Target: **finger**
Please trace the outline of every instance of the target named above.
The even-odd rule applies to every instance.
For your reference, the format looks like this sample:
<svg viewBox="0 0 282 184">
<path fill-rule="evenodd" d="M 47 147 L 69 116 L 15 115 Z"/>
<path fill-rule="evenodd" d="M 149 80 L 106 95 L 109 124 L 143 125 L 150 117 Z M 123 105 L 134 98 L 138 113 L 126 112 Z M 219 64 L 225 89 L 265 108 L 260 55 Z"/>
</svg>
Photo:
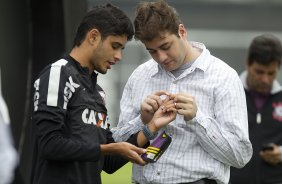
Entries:
<svg viewBox="0 0 282 184">
<path fill-rule="evenodd" d="M 146 149 L 135 147 L 134 151 L 139 155 L 144 154 L 146 153 Z"/>
<path fill-rule="evenodd" d="M 133 160 L 130 162 L 135 163 L 139 165 L 143 165 L 142 166 L 146 165 L 146 162 L 139 156 L 137 157 Z"/>
<path fill-rule="evenodd" d="M 174 99 L 178 96 L 175 94 L 171 94 L 168 96 L 170 100 L 176 100 Z"/>
<path fill-rule="evenodd" d="M 185 115 L 187 112 L 185 110 L 181 109 L 177 109 L 177 113 L 181 115 Z"/>
<path fill-rule="evenodd" d="M 174 105 L 176 103 L 172 100 L 168 100 L 164 102 L 163 105 L 163 106 Z"/>
<path fill-rule="evenodd" d="M 144 165 L 147 163 L 141 158 L 143 157 L 139 156 L 146 153 L 146 149 L 135 147 L 134 147 L 133 151 L 135 151 L 134 155 L 134 159 L 135 163 L 139 164 L 140 165 Z"/>
<path fill-rule="evenodd" d="M 150 105 L 152 109 L 149 110 L 153 110 L 154 113 L 160 106 L 161 106 L 162 102 L 159 97 L 155 97 L 151 96 L 145 99 L 145 103 L 149 105 L 149 107 Z"/>
<path fill-rule="evenodd" d="M 177 111 L 175 104 L 176 103 L 171 103 L 167 104 L 161 107 L 164 107 L 161 109 L 165 112 L 166 111 Z"/>
<path fill-rule="evenodd" d="M 183 103 L 180 103 L 174 102 L 174 105 L 176 109 L 188 110 L 188 109 L 192 108 L 192 105 Z"/>
<path fill-rule="evenodd" d="M 160 108 L 164 111 L 168 108 L 172 107 L 173 105 L 174 107 L 174 101 L 172 100 L 168 100 L 164 101 L 164 102 Z"/>
<path fill-rule="evenodd" d="M 170 96 L 160 96 L 164 98 L 162 98 L 163 103 L 166 103 L 171 100 Z"/>
<path fill-rule="evenodd" d="M 165 111 L 169 112 L 173 112 L 177 113 L 178 111 L 174 106 L 169 108 Z"/>
<path fill-rule="evenodd" d="M 158 96 L 165 95 L 169 96 L 171 94 L 163 90 L 161 90 L 154 93 L 154 95 Z"/>
<path fill-rule="evenodd" d="M 155 112 L 153 107 L 149 104 L 145 103 L 142 103 L 141 111 L 145 111 L 149 112 L 153 114 Z"/>
<path fill-rule="evenodd" d="M 160 96 L 154 95 L 150 95 L 148 96 L 147 96 L 146 100 L 151 103 L 154 103 L 154 107 L 156 107 L 156 105 L 158 109 L 163 103 L 163 101 Z"/>
<path fill-rule="evenodd" d="M 171 94 L 166 91 L 162 90 L 160 91 L 158 91 L 154 93 L 155 94 L 153 95 L 157 97 L 156 101 L 157 100 L 159 104 L 159 107 L 163 102 L 164 101 L 168 101 L 166 100 L 171 98 L 170 97 Z"/>
<path fill-rule="evenodd" d="M 191 95 L 186 92 L 181 92 L 177 94 L 179 95 L 177 96 L 187 97 L 191 97 Z"/>
<path fill-rule="evenodd" d="M 194 102 L 195 100 L 196 99 L 192 96 L 188 95 L 183 95 L 177 94 L 175 98 L 174 99 L 175 102 L 179 103 L 183 103 Z"/>
</svg>

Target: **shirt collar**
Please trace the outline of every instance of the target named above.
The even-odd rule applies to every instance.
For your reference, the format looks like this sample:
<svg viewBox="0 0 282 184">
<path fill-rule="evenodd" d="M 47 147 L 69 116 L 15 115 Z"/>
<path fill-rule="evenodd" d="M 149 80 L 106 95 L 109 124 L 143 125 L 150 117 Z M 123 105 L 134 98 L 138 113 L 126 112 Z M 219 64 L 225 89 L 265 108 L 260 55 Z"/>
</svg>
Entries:
<svg viewBox="0 0 282 184">
<path fill-rule="evenodd" d="M 197 68 L 205 72 L 209 66 L 210 61 L 211 60 L 207 59 L 210 55 L 210 53 L 208 49 L 207 49 L 203 43 L 197 42 L 191 42 L 192 47 L 193 47 L 200 50 L 201 54 L 200 55 L 195 61 L 192 66 L 193 67 Z"/>
</svg>

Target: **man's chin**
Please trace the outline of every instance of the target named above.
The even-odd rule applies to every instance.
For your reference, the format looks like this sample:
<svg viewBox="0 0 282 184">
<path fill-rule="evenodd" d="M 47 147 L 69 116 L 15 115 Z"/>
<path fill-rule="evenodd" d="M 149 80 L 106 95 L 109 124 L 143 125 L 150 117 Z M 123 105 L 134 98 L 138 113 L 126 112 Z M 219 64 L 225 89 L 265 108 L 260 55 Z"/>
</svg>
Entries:
<svg viewBox="0 0 282 184">
<path fill-rule="evenodd" d="M 96 70 L 98 73 L 102 74 L 106 74 L 108 70 L 109 69 L 101 69 L 100 70 Z"/>
<path fill-rule="evenodd" d="M 257 92 L 263 95 L 268 95 L 269 94 L 271 89 L 262 89 Z"/>
<path fill-rule="evenodd" d="M 107 70 L 99 72 L 102 74 L 106 74 L 107 72 Z"/>
</svg>

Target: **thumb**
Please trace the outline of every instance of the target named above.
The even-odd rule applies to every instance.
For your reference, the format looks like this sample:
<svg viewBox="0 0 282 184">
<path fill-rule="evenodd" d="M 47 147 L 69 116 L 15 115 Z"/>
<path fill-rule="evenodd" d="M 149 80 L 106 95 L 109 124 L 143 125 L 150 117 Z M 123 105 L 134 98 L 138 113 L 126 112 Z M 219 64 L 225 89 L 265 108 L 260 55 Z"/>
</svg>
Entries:
<svg viewBox="0 0 282 184">
<path fill-rule="evenodd" d="M 134 151 L 140 155 L 146 153 L 146 149 L 136 147 L 134 150 Z"/>
</svg>

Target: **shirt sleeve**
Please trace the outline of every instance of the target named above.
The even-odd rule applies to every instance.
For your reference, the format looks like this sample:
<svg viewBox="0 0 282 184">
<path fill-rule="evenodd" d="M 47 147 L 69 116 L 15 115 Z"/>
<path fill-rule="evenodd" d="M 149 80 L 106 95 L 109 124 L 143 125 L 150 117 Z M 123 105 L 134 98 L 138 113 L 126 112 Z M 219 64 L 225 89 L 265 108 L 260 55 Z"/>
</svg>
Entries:
<svg viewBox="0 0 282 184">
<path fill-rule="evenodd" d="M 97 139 L 95 133 L 95 132 L 90 133 L 94 129 L 84 127 L 81 133 L 89 133 L 89 137 L 87 139 L 77 138 L 71 135 L 70 124 L 67 120 L 68 115 L 67 110 L 67 106 L 74 96 L 79 87 L 78 82 L 74 80 L 64 67 L 64 64 L 57 62 L 51 66 L 51 68 L 42 73 L 39 79 L 36 80 L 34 84 L 35 91 L 34 96 L 34 111 L 32 117 L 33 129 L 40 157 L 48 160 L 71 161 L 96 161 L 100 159 L 100 145 L 98 141 L 92 141 Z"/>
<path fill-rule="evenodd" d="M 136 107 L 136 103 L 134 98 L 134 95 L 136 95 L 132 89 L 132 82 L 135 80 L 131 78 L 135 75 L 132 75 L 125 86 L 123 93 L 122 98 L 120 102 L 120 106 L 121 112 L 119 118 L 119 122 L 117 126 L 112 129 L 113 135 L 114 138 L 116 142 L 125 141 L 132 135 L 141 130 L 141 128 L 143 124 L 140 117 L 140 111 L 139 107 L 140 106 Z"/>
<path fill-rule="evenodd" d="M 230 75 L 231 78 L 216 91 L 215 106 L 215 118 L 204 114 L 199 108 L 195 118 L 187 122 L 187 125 L 191 127 L 197 135 L 200 145 L 213 157 L 219 161 L 234 167 L 241 168 L 251 159 L 252 153 L 252 146 L 249 139 L 248 130 L 248 125 L 246 101 L 243 86 L 238 76 Z"/>
</svg>

